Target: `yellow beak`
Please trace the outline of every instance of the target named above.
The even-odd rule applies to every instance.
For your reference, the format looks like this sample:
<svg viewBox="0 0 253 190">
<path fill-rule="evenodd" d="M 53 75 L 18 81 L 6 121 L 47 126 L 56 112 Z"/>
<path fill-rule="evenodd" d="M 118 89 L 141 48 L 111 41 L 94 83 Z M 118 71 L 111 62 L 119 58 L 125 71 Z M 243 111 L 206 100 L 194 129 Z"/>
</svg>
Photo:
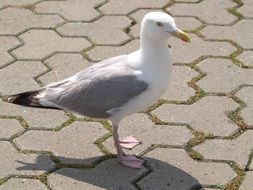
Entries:
<svg viewBox="0 0 253 190">
<path fill-rule="evenodd" d="M 171 33 L 174 37 L 178 38 L 186 42 L 190 42 L 190 38 L 186 33 L 179 29 L 177 29 L 177 31 Z"/>
</svg>

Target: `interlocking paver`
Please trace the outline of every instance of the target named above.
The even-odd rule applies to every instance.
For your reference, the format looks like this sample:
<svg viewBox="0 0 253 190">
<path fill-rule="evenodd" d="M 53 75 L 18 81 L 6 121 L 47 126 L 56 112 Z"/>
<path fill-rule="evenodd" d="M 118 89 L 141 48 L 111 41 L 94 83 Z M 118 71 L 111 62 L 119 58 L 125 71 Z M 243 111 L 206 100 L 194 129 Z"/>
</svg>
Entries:
<svg viewBox="0 0 253 190">
<path fill-rule="evenodd" d="M 250 172 L 246 172 L 246 176 L 242 183 L 242 184 L 239 189 L 240 190 L 248 190 L 252 188 L 253 186 L 253 180 L 252 182 L 253 177 L 253 173 L 251 170 Z"/>
<path fill-rule="evenodd" d="M 190 105 L 181 105 L 167 104 L 161 106 L 152 112 L 159 118 L 163 121 L 167 122 L 186 123 L 190 124 L 194 129 L 220 136 L 226 136 L 230 135 L 238 129 L 238 128 L 235 124 L 230 122 L 228 117 L 227 117 L 225 112 L 228 111 L 233 110 L 239 106 L 233 100 L 226 97 L 221 97 L 207 96 L 196 102 Z"/>
<path fill-rule="evenodd" d="M 1 101 L 0 104 L 0 115 L 18 116 L 22 116 L 31 128 L 45 128 L 49 129 L 56 128 L 60 126 L 69 119 L 65 114 L 63 111 L 56 110 L 40 109 L 26 107 L 9 104 Z"/>
<path fill-rule="evenodd" d="M 244 102 L 245 102 L 246 106 L 243 110 L 241 110 L 240 114 L 248 125 L 252 127 L 253 127 L 253 103 L 252 99 L 253 95 L 253 86 L 251 87 L 245 87 L 235 94 Z"/>
<path fill-rule="evenodd" d="M 16 62 L 0 70 L 0 88 L 3 94 L 11 94 L 29 90 L 33 90 L 37 88 L 39 88 L 39 86 L 35 80 L 33 78 L 42 73 L 46 71 L 47 71 L 47 69 L 41 62 L 37 61 L 16 61 Z"/>
<path fill-rule="evenodd" d="M 236 174 L 228 164 L 222 163 L 211 163 L 199 162 L 192 160 L 184 150 L 178 149 L 166 149 L 158 148 L 148 153 L 146 156 L 151 157 L 147 159 L 152 168 L 153 172 L 146 177 L 140 180 L 137 184 L 143 189 L 157 189 L 161 190 L 190 189 L 196 185 L 200 184 L 219 185 L 224 185 L 236 176 Z M 165 163 L 160 164 L 161 161 Z"/>
<path fill-rule="evenodd" d="M 16 151 L 13 146 L 9 142 L 5 141 L 0 141 L 0 178 L 9 177 L 7 176 L 14 175 L 38 175 L 50 170 L 54 167 L 54 163 L 50 160 L 49 156 L 43 155 L 42 154 L 39 158 L 41 159 L 37 159 L 38 155 L 36 154 L 23 154 Z M 23 169 L 24 164 L 22 163 L 30 163 L 30 165 L 24 168 Z"/>
<path fill-rule="evenodd" d="M 253 7 L 253 2 L 250 0 L 243 0 L 243 6 L 240 7 L 236 10 L 243 14 L 243 16 L 247 17 L 248 18 L 253 18 L 253 11 L 252 13 Z"/>
<path fill-rule="evenodd" d="M 13 179 L 9 179 L 7 182 L 0 186 L 0 190 L 26 190 L 30 189 L 35 190 L 48 190 L 48 188 L 42 183 L 38 180 L 30 179 L 21 179 L 23 178 L 18 179 L 12 178 Z"/>
<path fill-rule="evenodd" d="M 253 67 L 253 51 L 245 51 L 237 57 L 243 64 L 249 66 Z"/>
<path fill-rule="evenodd" d="M 0 58 L 1 56 L 0 63 L 0 67 L 1 67 L 15 60 L 8 52 L 8 50 L 10 50 L 14 48 L 19 45 L 21 45 L 21 43 L 17 38 L 10 36 L 0 36 Z"/>
<path fill-rule="evenodd" d="M 126 14 L 137 9 L 142 8 L 161 8 L 169 3 L 168 0 L 156 0 L 158 1 L 150 0 L 143 1 L 141 0 L 111 0 L 99 8 L 100 11 L 105 14 Z"/>
<path fill-rule="evenodd" d="M 118 163 L 116 159 L 111 159 L 101 163 L 94 168 L 90 169 L 81 169 L 67 168 L 61 169 L 49 175 L 48 180 L 49 185 L 52 189 L 56 189 L 67 190 L 74 189 L 79 190 L 77 189 L 97 190 L 108 189 L 131 190 L 135 190 L 136 188 L 131 182 L 136 178 L 144 173 L 146 169 L 142 168 L 138 170 L 132 170 L 134 169 L 124 167 Z"/>
<path fill-rule="evenodd" d="M 32 5 L 32 4 L 37 2 L 40 0 L 1 0 L 0 3 L 0 9 L 8 6 L 21 6 L 21 7 L 25 5 Z"/>
<path fill-rule="evenodd" d="M 203 143 L 193 148 L 205 157 L 205 159 L 226 160 L 232 160 L 236 162 L 237 164 L 243 168 L 245 167 L 248 161 L 249 157 L 253 144 L 252 140 L 253 136 L 253 131 L 250 130 L 243 133 L 243 134 L 236 138 L 232 140 L 216 139 L 211 140 L 207 140 Z"/>
<path fill-rule="evenodd" d="M 205 41 L 195 35 L 192 34 L 190 35 L 191 39 L 191 43 L 186 45 L 186 44 L 178 39 L 172 37 L 169 41 L 169 45 L 170 44 L 172 48 L 171 49 L 173 57 L 173 61 L 177 63 L 189 63 L 197 59 L 202 56 L 228 56 L 235 51 L 236 51 L 236 48 L 229 43 L 225 42 L 213 42 Z M 191 51 L 194 50 L 194 53 Z"/>
<path fill-rule="evenodd" d="M 201 23 L 196 19 L 192 17 L 175 17 L 175 20 L 178 27 L 179 28 L 183 30 L 191 31 L 195 29 L 201 25 Z M 139 34 L 140 34 L 141 21 L 144 15 L 149 12 L 154 11 L 158 11 L 156 10 L 150 10 L 142 9 L 130 15 L 137 23 L 138 24 L 136 24 L 130 28 L 131 34 L 135 35 L 133 36 L 137 38 L 141 37 L 140 36 Z"/>
<path fill-rule="evenodd" d="M 102 153 L 97 146 L 93 144 L 95 140 L 103 136 L 106 132 L 102 125 L 96 122 L 92 123 L 80 122 L 75 122 L 69 126 L 68 126 L 57 132 L 53 131 L 29 131 L 15 140 L 16 144 L 22 149 L 30 150 L 45 151 L 51 151 L 54 155 L 58 156 L 60 160 L 64 163 L 72 164 L 70 163 L 79 164 L 90 164 L 97 160 L 99 156 L 102 156 Z M 29 142 L 33 141 L 33 143 Z M 93 159 L 90 157 L 94 157 Z M 50 141 L 47 140 L 50 139 Z"/>
<path fill-rule="evenodd" d="M 38 78 L 44 85 L 49 84 L 49 83 L 59 81 L 68 77 L 80 71 L 90 65 L 90 63 L 86 60 L 79 54 L 61 53 L 57 53 L 48 59 L 44 61 L 52 70 Z"/>
<path fill-rule="evenodd" d="M 90 21 L 100 16 L 100 13 L 94 8 L 104 2 L 104 0 L 91 0 L 93 1 L 87 0 L 68 0 L 66 1 L 43 1 L 40 3 L 36 5 L 35 11 L 38 13 L 44 13 L 59 14 L 69 21 Z"/>
<path fill-rule="evenodd" d="M 63 23 L 63 19 L 57 15 L 36 15 L 35 13 L 28 9 L 23 9 L 10 7 L 1 11 L 0 12 L 0 34 L 7 35 L 16 35 L 19 33 L 31 28 L 53 28 L 58 25 L 62 23 Z"/>
<path fill-rule="evenodd" d="M 23 129 L 18 121 L 19 120 L 9 119 L 0 119 L 0 139 L 2 138 L 7 139 L 19 132 L 23 131 L 25 129 Z"/>
<path fill-rule="evenodd" d="M 149 147 L 153 144 L 162 144 L 167 145 L 182 146 L 186 144 L 193 136 L 190 131 L 186 127 L 178 126 L 159 125 L 155 125 L 150 121 L 146 115 L 142 114 L 134 114 L 122 120 L 120 124 L 120 134 L 122 137 L 125 136 L 134 135 L 138 140 L 142 141 L 142 145 L 139 145 L 129 152 L 130 153 L 138 154 L 140 153 Z M 114 147 L 112 137 L 103 144 L 110 150 L 115 153 L 116 151 Z"/>
<path fill-rule="evenodd" d="M 203 35 L 205 35 L 207 39 L 221 39 L 221 40 L 225 39 L 229 39 L 233 40 L 238 43 L 238 44 L 244 48 L 253 48 L 253 39 L 251 35 L 251 34 L 253 31 L 253 20 L 241 20 L 234 25 L 232 26 L 206 26 L 202 31 Z"/>
<path fill-rule="evenodd" d="M 217 92 L 228 93 L 243 84 L 253 84 L 253 79 L 252 70 L 248 69 L 241 68 L 232 63 L 233 62 L 229 60 L 219 59 L 214 59 L 210 58 L 203 61 L 199 64 L 198 65 L 202 71 L 206 72 L 208 76 L 206 76 L 197 82 L 197 83 L 200 87 L 206 91 L 211 92 Z"/>
<path fill-rule="evenodd" d="M 130 38 L 123 30 L 129 26 L 130 26 L 131 20 L 125 16 L 104 16 L 98 20 L 91 23 L 68 23 L 58 28 L 57 31 L 61 33 L 62 35 L 67 36 L 87 36 L 93 41 L 97 44 L 114 45 L 118 45 L 123 43 L 129 40 Z"/>
<path fill-rule="evenodd" d="M 189 81 L 193 78 L 197 76 L 198 74 L 197 72 L 193 70 L 188 67 L 178 66 L 173 66 L 172 71 L 172 76 L 170 80 L 170 83 L 167 90 L 161 97 L 163 99 L 169 100 L 184 101 L 188 100 L 190 97 L 194 95 L 195 91 L 195 90 L 189 87 L 187 83 Z"/>
<path fill-rule="evenodd" d="M 79 52 L 84 49 L 90 46 L 90 44 L 86 39 L 82 38 L 68 38 L 60 37 L 55 31 L 51 30 L 31 30 L 19 36 L 24 42 L 25 44 L 12 52 L 17 58 L 22 59 L 42 59 L 52 54 L 53 53 L 61 51 L 68 52 Z"/>
<path fill-rule="evenodd" d="M 195 16 L 208 23 L 213 24 L 229 24 L 237 18 L 231 14 L 228 13 L 227 9 L 235 6 L 236 4 L 235 2 L 231 1 L 225 1 L 209 0 L 205 0 L 197 4 L 181 3 L 177 3 L 169 7 L 168 11 L 172 12 L 174 15 L 179 16 L 179 15 L 186 16 Z M 206 9 L 208 6 L 208 12 L 207 9 Z"/>
</svg>

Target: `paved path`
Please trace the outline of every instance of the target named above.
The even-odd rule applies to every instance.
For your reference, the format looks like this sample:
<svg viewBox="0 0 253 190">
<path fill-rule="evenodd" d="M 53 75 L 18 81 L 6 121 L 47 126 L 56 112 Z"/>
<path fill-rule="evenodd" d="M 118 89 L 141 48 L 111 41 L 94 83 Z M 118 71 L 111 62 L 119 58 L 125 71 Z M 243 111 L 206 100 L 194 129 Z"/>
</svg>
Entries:
<svg viewBox="0 0 253 190">
<path fill-rule="evenodd" d="M 176 39 L 171 39 L 169 43 L 174 57 L 173 75 L 170 88 L 148 112 L 131 115 L 121 123 L 121 135 L 135 134 L 144 143 L 127 152 L 143 157 L 146 161 L 142 169 L 136 170 L 120 166 L 112 155 L 115 151 L 112 144 L 111 125 L 105 121 L 97 121 L 71 114 L 63 111 L 32 109 L 0 102 L 0 190 L 93 190 L 102 189 L 125 190 L 216 190 L 220 189 L 233 190 L 253 190 L 253 34 L 253 0 L 170 0 L 100 0 L 0 0 L 0 93 L 7 94 L 34 89 L 69 76 L 97 61 L 123 53 L 130 52 L 138 48 L 140 21 L 145 13 L 158 9 L 174 14 L 179 27 L 191 33 L 192 43 L 188 45 Z"/>
</svg>

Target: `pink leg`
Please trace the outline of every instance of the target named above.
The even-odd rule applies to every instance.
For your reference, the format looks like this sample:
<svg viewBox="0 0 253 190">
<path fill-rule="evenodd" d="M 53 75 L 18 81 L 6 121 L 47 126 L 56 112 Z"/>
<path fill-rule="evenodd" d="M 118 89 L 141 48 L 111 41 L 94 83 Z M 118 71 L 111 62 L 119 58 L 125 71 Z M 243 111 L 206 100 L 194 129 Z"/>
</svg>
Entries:
<svg viewBox="0 0 253 190">
<path fill-rule="evenodd" d="M 120 146 L 123 148 L 127 149 L 131 149 L 140 144 L 141 142 L 136 139 L 136 138 L 132 136 L 127 136 L 129 137 L 126 137 L 122 139 L 120 139 Z"/>
<path fill-rule="evenodd" d="M 144 161 L 132 155 L 126 155 L 123 151 L 120 145 L 120 142 L 118 132 L 118 125 L 113 124 L 113 132 L 114 144 L 116 148 L 118 156 L 119 161 L 122 165 L 133 168 L 141 168 L 142 165 Z"/>
</svg>

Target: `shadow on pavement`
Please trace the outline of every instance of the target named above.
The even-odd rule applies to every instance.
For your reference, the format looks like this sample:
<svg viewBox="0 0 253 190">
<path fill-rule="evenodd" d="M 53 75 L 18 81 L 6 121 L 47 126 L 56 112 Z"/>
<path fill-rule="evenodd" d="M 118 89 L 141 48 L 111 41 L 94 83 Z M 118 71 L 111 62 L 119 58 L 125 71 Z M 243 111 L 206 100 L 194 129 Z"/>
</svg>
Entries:
<svg viewBox="0 0 253 190">
<path fill-rule="evenodd" d="M 55 190 L 65 190 L 96 189 L 119 190 L 137 190 L 136 186 L 143 190 L 198 190 L 202 189 L 200 184 L 197 179 L 181 169 L 159 160 L 148 157 L 144 157 L 145 163 L 141 169 L 135 169 L 127 168 L 119 164 L 115 158 L 108 159 L 101 162 L 93 168 L 87 168 L 65 167 L 58 169 L 48 176 L 48 184 Z M 27 163 L 16 161 L 25 165 L 16 169 L 20 170 L 41 170 L 46 170 L 47 166 L 42 167 L 39 160 L 43 159 L 41 155 L 36 158 L 36 163 Z M 85 159 L 68 158 L 64 157 L 57 157 L 73 163 L 75 162 L 79 163 L 83 160 L 84 163 Z M 36 165 L 40 165 L 40 167 L 36 167 Z"/>
</svg>

